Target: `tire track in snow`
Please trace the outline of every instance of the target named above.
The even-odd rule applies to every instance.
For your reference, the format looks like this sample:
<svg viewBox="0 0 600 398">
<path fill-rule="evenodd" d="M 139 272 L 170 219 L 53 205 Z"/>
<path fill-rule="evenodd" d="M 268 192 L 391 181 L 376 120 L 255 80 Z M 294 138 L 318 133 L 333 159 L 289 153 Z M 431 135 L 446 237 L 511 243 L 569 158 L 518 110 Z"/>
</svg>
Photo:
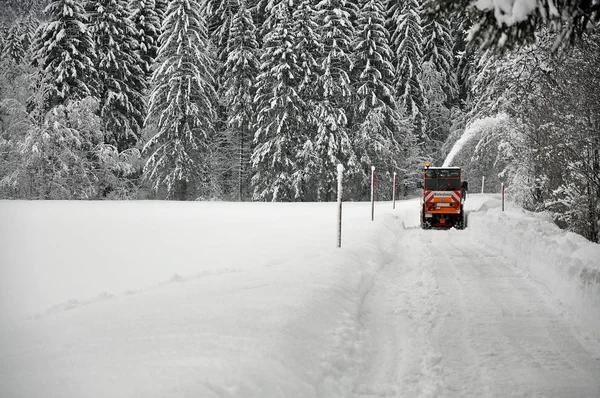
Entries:
<svg viewBox="0 0 600 398">
<path fill-rule="evenodd" d="M 369 316 L 365 327 L 370 331 L 372 353 L 369 364 L 357 386 L 355 396 L 361 397 L 436 396 L 440 387 L 439 380 L 443 370 L 439 364 L 441 358 L 430 340 L 435 323 L 439 317 L 437 312 L 439 307 L 436 281 L 429 269 L 419 266 L 414 246 L 410 240 L 401 240 L 389 248 L 395 259 L 382 268 L 376 278 L 373 290 L 365 302 L 365 310 Z M 404 228 L 397 236 L 407 233 Z M 419 229 L 412 233 L 420 233 Z"/>
<path fill-rule="evenodd" d="M 461 301 L 459 319 L 467 333 L 463 334 L 441 324 L 439 330 L 439 342 L 460 336 L 476 355 L 466 359 L 469 365 L 461 367 L 460 360 L 454 375 L 448 380 L 449 396 L 454 395 L 465 380 L 472 380 L 473 371 L 479 374 L 482 384 L 473 384 L 470 389 L 458 390 L 462 396 L 505 395 L 597 396 L 600 391 L 600 364 L 579 343 L 561 317 L 547 306 L 547 302 L 535 285 L 516 270 L 509 260 L 473 239 L 476 234 L 451 232 L 441 236 L 444 241 L 434 249 L 439 253 L 443 253 L 451 260 L 444 263 L 436 263 L 434 268 L 443 291 L 448 293 L 443 303 L 451 312 L 454 302 Z M 452 345 L 441 344 L 443 355 L 449 362 L 460 357 L 462 353 L 452 349 Z"/>
<path fill-rule="evenodd" d="M 406 229 L 400 232 L 395 252 L 397 260 L 388 264 L 376 277 L 374 288 L 365 303 L 370 315 L 366 328 L 371 331 L 372 355 L 363 376 L 357 383 L 356 397 L 429 396 L 600 396 L 600 354 L 589 347 L 584 347 L 560 313 L 547 306 L 552 301 L 508 259 L 476 240 L 476 231 L 427 231 Z"/>
</svg>

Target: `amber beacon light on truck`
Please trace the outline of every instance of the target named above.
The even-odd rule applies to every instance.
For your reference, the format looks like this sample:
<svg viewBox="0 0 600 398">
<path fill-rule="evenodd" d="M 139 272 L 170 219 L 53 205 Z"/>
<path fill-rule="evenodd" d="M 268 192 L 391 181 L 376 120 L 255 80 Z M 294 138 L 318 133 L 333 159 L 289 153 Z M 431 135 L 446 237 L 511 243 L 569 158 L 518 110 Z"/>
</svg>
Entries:
<svg viewBox="0 0 600 398">
<path fill-rule="evenodd" d="M 464 229 L 467 225 L 467 217 L 464 211 L 464 202 L 466 198 L 466 193 L 468 189 L 468 183 L 462 180 L 462 169 L 459 167 L 432 167 L 428 161 L 423 170 L 423 182 L 420 184 L 423 189 L 423 194 L 421 214 L 421 228 L 426 229 L 436 228 L 445 229 L 451 228 Z"/>
</svg>

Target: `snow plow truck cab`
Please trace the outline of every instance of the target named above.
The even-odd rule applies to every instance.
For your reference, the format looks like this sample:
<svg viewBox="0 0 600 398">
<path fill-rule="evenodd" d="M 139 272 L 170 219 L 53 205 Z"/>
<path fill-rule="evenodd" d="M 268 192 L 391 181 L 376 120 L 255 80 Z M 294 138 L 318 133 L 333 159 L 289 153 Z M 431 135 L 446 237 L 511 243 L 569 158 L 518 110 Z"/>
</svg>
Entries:
<svg viewBox="0 0 600 398">
<path fill-rule="evenodd" d="M 423 194 L 421 216 L 421 227 L 424 229 L 436 228 L 441 229 L 448 229 L 453 227 L 457 229 L 464 229 L 467 225 L 467 216 L 464 211 L 463 207 L 468 187 L 468 183 L 462 180 L 462 169 L 459 167 L 431 167 L 430 163 L 426 163 L 423 173 Z"/>
</svg>

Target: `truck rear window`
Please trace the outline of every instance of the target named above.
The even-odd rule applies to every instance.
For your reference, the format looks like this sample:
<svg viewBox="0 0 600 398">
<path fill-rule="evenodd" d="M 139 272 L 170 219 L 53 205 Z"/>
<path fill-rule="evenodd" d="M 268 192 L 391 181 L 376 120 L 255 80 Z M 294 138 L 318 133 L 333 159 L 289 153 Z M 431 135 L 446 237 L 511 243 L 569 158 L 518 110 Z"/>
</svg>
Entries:
<svg viewBox="0 0 600 398">
<path fill-rule="evenodd" d="M 425 179 L 425 190 L 452 190 L 452 191 L 461 189 L 460 184 L 460 179 L 456 178 L 440 178 L 436 179 Z"/>
</svg>

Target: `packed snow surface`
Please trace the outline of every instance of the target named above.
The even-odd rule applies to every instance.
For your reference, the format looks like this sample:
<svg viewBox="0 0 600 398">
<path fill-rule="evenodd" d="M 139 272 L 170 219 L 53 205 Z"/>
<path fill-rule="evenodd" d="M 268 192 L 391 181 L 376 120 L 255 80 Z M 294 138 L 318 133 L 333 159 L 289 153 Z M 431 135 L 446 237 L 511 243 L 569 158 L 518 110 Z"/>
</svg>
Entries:
<svg viewBox="0 0 600 398">
<path fill-rule="evenodd" d="M 508 204 L 506 212 L 501 212 L 497 196 L 472 195 L 468 196 L 469 226 L 466 230 L 425 231 L 418 228 L 419 200 L 376 204 L 375 221 L 371 221 L 370 203 L 344 203 L 342 249 L 337 249 L 337 204 L 106 202 L 0 202 L 0 397 L 315 397 L 600 396 L 600 246 L 558 229 L 544 218 Z"/>
</svg>

